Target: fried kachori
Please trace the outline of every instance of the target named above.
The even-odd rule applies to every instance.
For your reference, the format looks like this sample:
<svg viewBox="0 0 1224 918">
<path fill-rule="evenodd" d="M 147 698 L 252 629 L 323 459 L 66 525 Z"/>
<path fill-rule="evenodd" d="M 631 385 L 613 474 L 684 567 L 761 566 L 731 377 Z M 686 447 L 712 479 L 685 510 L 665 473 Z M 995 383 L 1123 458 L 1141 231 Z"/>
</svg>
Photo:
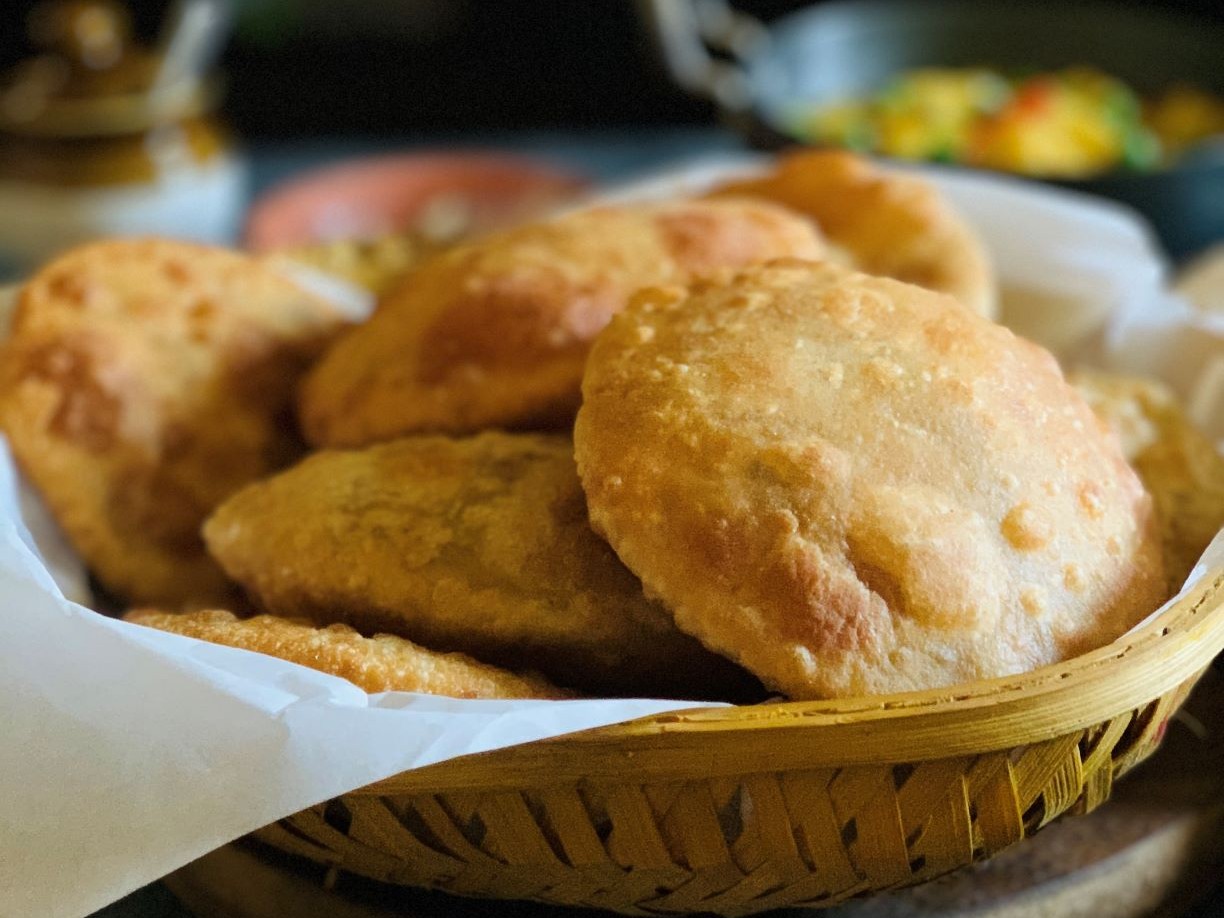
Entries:
<svg viewBox="0 0 1224 918">
<path fill-rule="evenodd" d="M 153 610 L 135 610 L 124 617 L 129 622 L 214 643 L 262 653 L 346 679 L 367 692 L 404 691 L 471 699 L 561 699 L 573 696 L 533 674 L 519 674 L 484 664 L 465 655 L 437 653 L 392 635 L 380 634 L 368 639 L 341 623 L 318 628 L 309 623 L 262 615 L 242 620 L 229 611 L 213 610 L 174 614 Z"/>
<path fill-rule="evenodd" d="M 365 633 L 390 631 L 434 649 L 463 652 L 497 665 L 537 670 L 561 684 L 598 693 L 703 697 L 742 696 L 755 685 L 744 673 L 677 630 L 665 611 L 645 597 L 641 585 L 590 527 L 568 436 L 489 433 L 465 440 L 434 436 L 403 439 L 357 451 L 322 451 L 275 477 L 248 486 L 221 506 L 203 530 L 210 550 L 262 609 L 278 615 L 348 623 Z"/>
<path fill-rule="evenodd" d="M 991 318 L 997 313 L 997 284 L 986 248 L 973 230 L 933 185 L 918 176 L 876 166 L 868 160 L 843 150 L 800 150 L 777 158 L 772 170 L 762 176 L 726 183 L 715 191 L 715 195 L 752 196 L 777 202 L 814 219 L 833 251 L 850 264 L 867 273 L 890 277 L 951 295 L 976 312 Z"/>
<path fill-rule="evenodd" d="M 1153 504 L 1118 448 L 1047 352 L 962 307 L 949 296 L 827 264 L 790 261 L 744 270 L 728 282 L 646 290 L 599 336 L 588 363 L 575 433 L 577 462 L 594 526 L 685 630 L 795 699 L 899 692 L 1019 673 L 1084 652 L 1120 635 L 1164 600 L 1165 585 Z"/>
<path fill-rule="evenodd" d="M 582 370 L 591 341 L 638 287 L 683 280 L 725 266 L 735 267 L 783 256 L 819 257 L 824 249 L 809 221 L 770 203 L 727 199 L 596 208 L 500 232 L 451 248 L 426 261 L 385 297 L 371 319 L 342 338 L 311 373 L 303 386 L 300 415 L 305 434 L 319 446 L 356 446 L 417 432 L 472 432 L 486 427 L 543 429 L 568 426 L 577 408 Z"/>
<path fill-rule="evenodd" d="M 1172 589 L 1180 588 L 1199 558 L 1224 525 L 1224 459 L 1215 445 L 1190 421 L 1173 391 L 1157 381 L 1092 371 L 1077 371 L 1070 378 L 1090 405 L 1118 436 L 1124 452 L 1153 498 L 1161 529 L 1166 572 Z"/>
<path fill-rule="evenodd" d="M 66 535 L 106 589 L 136 604 L 222 604 L 232 599 L 232 587 L 204 549 L 199 529 L 209 512 L 237 488 L 294 460 L 303 448 L 293 423 L 291 403 L 298 378 L 343 324 L 337 311 L 254 259 L 228 250 L 165 240 L 115 240 L 84 245 L 56 258 L 22 287 L 9 337 L 0 348 L 0 424 L 22 469 L 42 495 Z"/>
</svg>

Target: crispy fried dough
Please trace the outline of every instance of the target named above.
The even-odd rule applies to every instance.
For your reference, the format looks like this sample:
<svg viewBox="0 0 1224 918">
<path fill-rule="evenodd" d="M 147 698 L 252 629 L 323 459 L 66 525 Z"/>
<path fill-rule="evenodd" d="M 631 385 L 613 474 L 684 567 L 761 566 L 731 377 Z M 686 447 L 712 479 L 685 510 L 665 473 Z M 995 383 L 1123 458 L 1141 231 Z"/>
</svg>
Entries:
<svg viewBox="0 0 1224 918">
<path fill-rule="evenodd" d="M 20 463 L 83 558 L 108 589 L 138 603 L 211 604 L 228 600 L 233 590 L 205 551 L 198 529 L 210 510 L 238 487 L 291 461 L 301 450 L 289 407 L 297 378 L 342 323 L 332 308 L 248 257 L 219 249 L 171 241 L 131 240 L 89 244 L 70 251 L 43 268 L 22 288 L 10 338 L 0 351 L 0 424 Z"/>
<path fill-rule="evenodd" d="M 641 292 L 598 338 L 588 363 L 575 433 L 576 455 L 594 526 L 673 613 L 678 625 L 794 698 L 889 693 L 1017 673 L 1083 652 L 1121 634 L 1164 599 L 1165 587 L 1152 502 L 1106 431 L 1045 351 L 934 292 L 826 264 L 790 262 L 744 270 L 728 284 Z"/>
<path fill-rule="evenodd" d="M 1212 442 L 1188 420 L 1173 391 L 1154 381 L 1083 370 L 1072 375 L 1072 383 L 1121 440 L 1123 451 L 1153 497 L 1161 529 L 1166 572 L 1172 588 L 1179 589 L 1202 553 L 1224 525 L 1224 459 Z"/>
<path fill-rule="evenodd" d="M 760 178 L 728 183 L 715 191 L 715 195 L 756 196 L 774 201 L 813 218 L 829 243 L 845 253 L 854 266 L 867 273 L 890 277 L 951 295 L 983 316 L 994 317 L 997 311 L 996 281 L 985 248 L 974 232 L 930 184 L 918 177 L 882 169 L 849 152 L 833 150 L 804 150 L 781 157 L 772 172 Z"/>
<path fill-rule="evenodd" d="M 747 676 L 676 630 L 666 612 L 644 597 L 640 584 L 590 528 L 568 436 L 488 433 L 464 441 L 435 437 L 407 438 L 360 451 L 319 453 L 274 478 L 251 485 L 222 505 L 204 527 L 208 546 L 226 570 L 270 613 L 350 623 L 364 632 L 390 631 L 436 649 L 461 651 L 502 666 L 537 669 L 562 684 L 601 693 L 717 697 L 742 689 Z"/>
<path fill-rule="evenodd" d="M 444 654 L 429 650 L 401 638 L 383 633 L 367 639 L 345 625 L 335 624 L 325 627 L 264 615 L 241 620 L 228 611 L 212 610 L 178 614 L 149 610 L 134 610 L 124 617 L 129 622 L 215 643 L 263 653 L 348 680 L 369 693 L 407 691 L 470 699 L 559 699 L 573 696 L 533 674 L 518 674 L 482 663 L 460 653 Z"/>
<path fill-rule="evenodd" d="M 591 340 L 639 286 L 678 281 L 725 266 L 737 267 L 782 256 L 819 257 L 823 249 L 809 221 L 769 203 L 727 200 L 598 208 L 512 229 L 445 251 L 424 263 L 386 297 L 371 320 L 342 338 L 305 380 L 299 413 L 308 439 L 319 445 L 356 446 L 418 432 L 471 432 L 485 427 L 546 428 L 568 425 L 577 407 L 582 369 Z"/>
<path fill-rule="evenodd" d="M 350 239 L 314 243 L 276 251 L 265 257 L 275 264 L 282 261 L 304 265 L 339 277 L 364 289 L 377 296 L 382 296 L 395 286 L 408 272 L 442 248 L 442 244 L 420 235 L 407 233 L 390 235 L 368 240 Z"/>
</svg>

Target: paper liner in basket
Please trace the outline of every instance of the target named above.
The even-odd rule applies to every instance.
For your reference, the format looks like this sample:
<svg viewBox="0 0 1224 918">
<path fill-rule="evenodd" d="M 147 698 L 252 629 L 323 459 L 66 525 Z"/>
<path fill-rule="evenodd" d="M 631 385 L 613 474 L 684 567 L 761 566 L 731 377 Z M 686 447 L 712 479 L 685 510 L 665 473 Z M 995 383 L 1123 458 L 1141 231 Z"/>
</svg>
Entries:
<svg viewBox="0 0 1224 918">
<path fill-rule="evenodd" d="M 579 701 L 466 701 L 401 693 L 370 696 L 343 680 L 268 657 L 135 626 L 90 612 L 82 570 L 32 496 L 20 486 L 7 450 L 0 450 L 0 587 L 5 617 L 0 652 L 0 831 L 0 915 L 76 915 L 87 913 L 236 837 L 308 806 L 404 770 L 464 755 L 681 708 L 694 703 L 653 700 Z M 1004 320 L 1070 359 L 1088 359 L 1108 368 L 1159 376 L 1173 383 L 1212 436 L 1224 437 L 1224 317 L 1199 314 L 1164 290 L 1165 268 L 1142 224 L 1121 208 L 1019 182 L 932 170 L 929 175 L 980 230 L 993 255 L 1002 281 Z M 648 197 L 702 186 L 721 176 L 755 168 L 755 160 L 694 164 L 617 192 L 618 197 Z M 1224 540 L 1210 551 L 1224 557 Z"/>
</svg>

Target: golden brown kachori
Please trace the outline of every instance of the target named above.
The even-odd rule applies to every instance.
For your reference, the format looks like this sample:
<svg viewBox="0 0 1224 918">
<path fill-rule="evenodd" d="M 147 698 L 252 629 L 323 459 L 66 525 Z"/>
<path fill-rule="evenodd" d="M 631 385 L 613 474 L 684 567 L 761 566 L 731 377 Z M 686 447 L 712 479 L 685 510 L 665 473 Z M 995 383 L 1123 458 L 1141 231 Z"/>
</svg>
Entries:
<svg viewBox="0 0 1224 918">
<path fill-rule="evenodd" d="M 890 277 L 954 296 L 971 309 L 990 318 L 997 314 L 996 280 L 986 249 L 976 234 L 935 187 L 918 176 L 876 166 L 868 160 L 846 151 L 813 149 L 793 152 L 779 157 L 771 171 L 760 177 L 728 182 L 715 191 L 715 195 L 754 196 L 777 202 L 814 219 L 826 241 L 855 267 L 867 273 Z"/>
<path fill-rule="evenodd" d="M 591 530 L 568 436 L 489 433 L 463 440 L 436 436 L 406 438 L 358 451 L 322 451 L 275 477 L 248 486 L 222 505 L 205 525 L 205 536 L 211 552 L 264 610 L 279 615 L 349 623 L 365 633 L 393 632 L 435 649 L 464 652 L 497 665 L 538 670 L 563 685 L 600 693 L 702 697 L 742 696 L 755 680 L 677 630 L 664 610 L 646 598 L 638 581 Z"/>
<path fill-rule="evenodd" d="M 233 597 L 229 583 L 205 551 L 198 529 L 210 510 L 240 486 L 290 462 L 302 448 L 292 420 L 291 403 L 298 378 L 343 323 L 337 311 L 254 259 L 232 251 L 180 242 L 135 239 L 91 243 L 69 251 L 40 270 L 21 289 L 10 335 L 0 348 L 0 424 L 20 464 L 81 556 L 107 589 L 133 602 L 168 605 L 225 603 Z"/>
<path fill-rule="evenodd" d="M 470 432 L 485 428 L 551 428 L 569 425 L 577 408 L 582 370 L 591 341 L 638 287 L 680 281 L 723 266 L 741 266 L 783 256 L 819 257 L 824 249 L 809 221 L 768 202 L 725 200 L 600 207 L 500 232 L 452 248 L 427 260 L 386 296 L 371 319 L 342 338 L 311 373 L 303 386 L 300 416 L 307 437 L 320 446 L 356 446 L 417 432 Z"/>
<path fill-rule="evenodd" d="M 1019 673 L 1078 654 L 1116 638 L 1163 601 L 1165 586 L 1152 502 L 1118 448 L 1047 352 L 971 312 L 946 295 L 826 264 L 789 261 L 744 270 L 728 282 L 642 291 L 597 340 L 588 363 L 575 433 L 577 461 L 593 524 L 685 630 L 740 663 L 773 688 L 797 699 L 898 692 Z"/>
<path fill-rule="evenodd" d="M 262 653 L 346 679 L 367 692 L 407 691 L 469 699 L 512 699 L 527 698 L 560 699 L 573 696 L 533 674 L 518 674 L 485 664 L 464 655 L 437 653 L 392 635 L 381 634 L 367 639 L 342 623 L 321 627 L 266 615 L 241 620 L 229 611 L 213 610 L 174 614 L 151 610 L 135 610 L 124 617 L 129 622 L 214 643 Z"/>
</svg>

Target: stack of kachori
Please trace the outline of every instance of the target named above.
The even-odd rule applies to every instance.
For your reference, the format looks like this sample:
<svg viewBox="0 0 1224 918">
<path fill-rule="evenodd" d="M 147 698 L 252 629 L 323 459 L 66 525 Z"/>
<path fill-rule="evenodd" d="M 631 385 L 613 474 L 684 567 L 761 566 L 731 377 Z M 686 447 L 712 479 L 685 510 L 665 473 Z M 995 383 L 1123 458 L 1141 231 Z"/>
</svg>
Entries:
<svg viewBox="0 0 1224 918">
<path fill-rule="evenodd" d="M 382 296 L 372 318 L 356 327 L 278 274 L 277 261 L 167 241 L 102 242 L 67 253 L 28 281 L 0 361 L 0 424 L 21 466 L 99 581 L 138 624 L 277 656 L 348 679 L 368 691 L 404 690 L 472 697 L 662 696 L 754 702 L 772 693 L 798 699 L 891 693 L 1011 676 L 1108 644 L 1161 605 L 1224 519 L 1224 462 L 1180 413 L 1172 396 L 1149 383 L 1094 376 L 1069 384 L 1052 355 L 991 321 L 997 292 L 983 245 L 932 186 L 842 153 L 801 152 L 782 159 L 771 172 L 688 199 L 591 207 L 394 261 L 396 269 L 371 273 Z"/>
</svg>

